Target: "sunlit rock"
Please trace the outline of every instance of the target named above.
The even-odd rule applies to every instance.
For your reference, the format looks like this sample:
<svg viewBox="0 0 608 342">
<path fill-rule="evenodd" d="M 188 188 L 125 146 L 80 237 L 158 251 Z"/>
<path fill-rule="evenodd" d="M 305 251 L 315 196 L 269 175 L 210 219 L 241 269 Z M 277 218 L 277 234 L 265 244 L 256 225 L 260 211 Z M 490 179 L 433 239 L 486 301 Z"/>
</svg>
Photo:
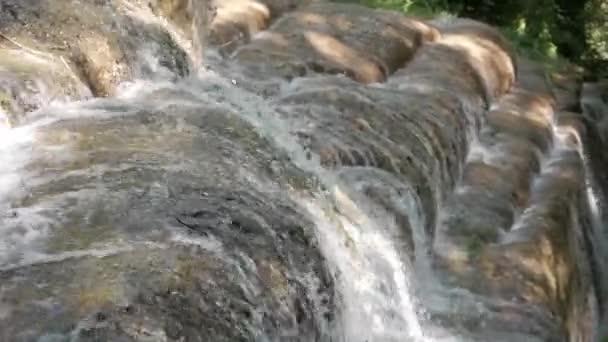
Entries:
<svg viewBox="0 0 608 342">
<path fill-rule="evenodd" d="M 55 1 L 15 1 L 7 0 L 2 2 L 3 10 L 0 16 L 2 23 L 2 34 L 14 42 L 24 51 L 32 50 L 55 59 L 61 59 L 73 69 L 74 74 L 90 87 L 95 96 L 115 95 L 118 84 L 140 78 L 173 80 L 177 77 L 184 76 L 188 71 L 188 63 L 185 53 L 176 46 L 169 34 L 156 25 L 139 21 L 111 2 L 81 1 L 76 7 L 67 2 Z"/>
<path fill-rule="evenodd" d="M 92 95 L 87 86 L 74 74 L 74 70 L 66 61 L 60 57 L 34 51 L 29 51 L 13 45 L 12 47 L 4 46 L 0 47 L 0 111 L 5 117 L 9 126 L 17 126 L 25 119 L 26 113 L 37 110 L 41 107 L 54 103 L 59 103 L 82 99 Z"/>
<path fill-rule="evenodd" d="M 363 342 L 428 341 L 505 342 L 594 341 L 608 303 L 606 223 L 606 103 L 604 86 L 584 84 L 579 106 L 580 78 L 569 70 L 546 71 L 541 65 L 519 57 L 497 29 L 466 19 L 419 20 L 359 6 L 316 1 L 270 0 L 190 0 L 26 1 L 0 0 L 0 119 L 12 121 L 0 127 L 0 341 L 342 341 Z"/>
<path fill-rule="evenodd" d="M 412 56 L 421 43 L 436 39 L 438 34 L 435 29 L 419 21 L 402 17 L 386 11 L 371 11 L 360 6 L 328 3 L 314 3 L 282 17 L 266 32 L 257 36 L 251 43 L 240 48 L 233 57 L 236 61 L 257 67 L 264 67 L 265 73 L 291 78 L 311 73 L 345 74 L 363 83 L 370 83 L 382 81 L 391 73 L 406 63 Z"/>
<path fill-rule="evenodd" d="M 593 171 L 585 166 L 585 153 L 579 141 L 586 134 L 579 115 L 553 112 L 556 105 L 550 83 L 542 82 L 544 73 L 541 68 L 525 65 L 526 71 L 538 70 L 518 81 L 515 90 L 498 100 L 488 114 L 487 127 L 481 131 L 478 145 L 471 149 L 462 179 L 448 205 L 444 207 L 435 249 L 440 269 L 449 270 L 444 279 L 449 285 L 466 288 L 479 298 L 485 298 L 479 317 L 472 315 L 468 318 L 482 320 L 486 324 L 466 328 L 475 336 L 512 335 L 507 339 L 553 341 L 565 336 L 570 340 L 590 340 L 598 318 L 597 302 L 602 280 L 590 270 L 604 257 L 595 255 L 598 249 L 585 241 L 597 233 L 598 225 L 593 223 L 592 204 L 588 199 L 585 177 L 593 177 Z M 458 331 L 461 319 L 453 321 L 439 312 L 441 319 Z M 511 307 L 520 311 L 511 312 Z"/>
<path fill-rule="evenodd" d="M 2 244 L 2 304 L 10 313 L 0 324 L 3 338 L 37 339 L 41 332 L 55 332 L 85 340 L 95 337 L 106 340 L 139 339 L 152 335 L 161 338 L 197 340 L 210 337 L 215 341 L 251 340 L 263 335 L 270 339 L 289 336 L 305 341 L 322 338 L 334 312 L 331 281 L 321 260 L 312 224 L 279 189 L 294 179 L 290 176 L 297 173 L 287 160 L 276 160 L 277 168 L 266 167 L 279 153 L 247 124 L 228 109 L 200 102 L 197 106 L 169 106 L 162 110 L 149 111 L 125 103 L 122 108 L 99 102 L 84 110 L 104 109 L 130 115 L 108 115 L 101 119 L 78 117 L 48 126 L 37 132 L 34 159 L 24 167 L 32 173 L 28 181 L 29 192 L 15 201 L 14 216 L 1 218 L 2 228 L 6 238 L 16 238 L 22 232 L 38 235 L 30 245 Z M 56 157 L 52 151 L 62 151 Z"/>
<path fill-rule="evenodd" d="M 441 86 L 448 91 L 458 92 L 463 99 L 474 102 L 483 101 L 488 105 L 497 98 L 509 90 L 515 81 L 516 61 L 510 53 L 510 49 L 507 42 L 495 29 L 480 23 L 471 21 L 458 22 L 439 26 L 442 38 L 423 47 L 407 67 L 396 73 L 390 82 L 397 86 L 408 87 L 414 86 L 425 87 Z"/>
</svg>

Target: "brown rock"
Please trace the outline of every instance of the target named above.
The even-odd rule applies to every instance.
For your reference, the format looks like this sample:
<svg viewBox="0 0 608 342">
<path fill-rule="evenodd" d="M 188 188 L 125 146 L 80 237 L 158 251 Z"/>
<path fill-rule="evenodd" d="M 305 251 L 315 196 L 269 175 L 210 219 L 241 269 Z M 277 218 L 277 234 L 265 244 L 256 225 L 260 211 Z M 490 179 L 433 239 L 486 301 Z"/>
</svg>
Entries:
<svg viewBox="0 0 608 342">
<path fill-rule="evenodd" d="M 217 10 L 216 15 L 211 23 L 210 30 L 210 37 L 209 41 L 211 44 L 221 46 L 225 52 L 230 53 L 239 45 L 249 42 L 253 35 L 267 28 L 272 20 L 286 12 L 294 9 L 298 6 L 304 5 L 311 1 L 279 0 L 225 0 L 221 1 L 217 1 L 215 6 Z"/>
<path fill-rule="evenodd" d="M 47 0 L 39 1 L 28 0 L 24 1 L 4 0 L 2 5 L 9 10 L 0 13 L 3 35 L 24 48 L 51 55 L 58 59 L 64 58 L 83 80 L 88 84 L 95 95 L 105 96 L 114 94 L 118 84 L 136 78 L 155 78 L 172 79 L 185 75 L 188 71 L 188 63 L 185 52 L 178 48 L 169 34 L 162 29 L 160 25 L 141 22 L 119 6 L 111 2 L 102 2 L 91 0 L 80 1 L 78 6 L 74 6 L 69 2 Z M 159 65 L 150 65 L 152 60 Z M 17 13 L 14 17 L 11 13 Z"/>
<path fill-rule="evenodd" d="M 488 123 L 493 129 L 502 133 L 506 133 L 515 137 L 519 137 L 527 140 L 541 150 L 546 151 L 551 147 L 552 137 L 551 123 L 543 120 L 537 120 L 533 117 L 520 112 L 516 113 L 507 111 L 493 110 L 488 115 Z"/>
<path fill-rule="evenodd" d="M 576 151 L 564 151 L 549 162 L 543 174 L 534 182 L 528 206 L 513 226 L 513 230 L 500 239 L 488 240 L 477 237 L 476 244 L 464 245 L 463 249 L 468 250 L 469 260 L 460 265 L 450 253 L 441 252 L 443 267 L 450 270 L 452 286 L 463 286 L 481 297 L 494 301 L 496 315 L 491 320 L 495 323 L 502 322 L 502 328 L 495 327 L 471 328 L 476 331 L 500 329 L 513 332 L 527 332 L 535 336 L 541 336 L 546 333 L 552 336 L 559 336 L 564 334 L 587 335 L 583 317 L 594 320 L 587 298 L 592 285 L 588 280 L 582 280 L 583 274 L 589 275 L 589 268 L 580 263 L 585 254 L 581 234 L 586 228 L 579 209 L 580 192 L 583 186 L 581 160 Z M 478 205 L 488 206 L 485 201 L 462 206 L 468 211 L 464 216 L 468 231 L 473 227 L 472 222 L 483 217 L 492 218 L 479 212 Z M 554 320 L 556 316 L 561 322 L 566 322 L 571 331 L 565 332 L 566 326 L 546 327 L 545 333 L 537 330 L 545 319 Z M 533 308 L 540 315 L 531 319 L 525 311 L 510 311 L 509 305 Z M 500 177 L 489 177 L 476 173 L 474 177 L 478 183 L 497 182 Z M 460 238 L 469 239 L 475 236 L 471 230 Z M 514 320 L 521 321 L 520 325 L 508 324 Z M 491 228 L 491 218 L 486 226 Z M 470 255 L 473 246 L 475 254 Z"/>
<path fill-rule="evenodd" d="M 74 60 L 92 91 L 97 96 L 109 96 L 114 95 L 116 86 L 123 80 L 131 79 L 131 71 L 126 62 L 126 58 L 114 40 L 108 37 L 98 36 L 83 37 L 78 43 L 78 51 Z"/>
<path fill-rule="evenodd" d="M 573 274 L 582 270 L 576 266 L 575 256 L 582 246 L 577 246 L 578 242 L 572 241 L 577 230 L 583 228 L 577 226 L 575 217 L 581 213 L 576 212 L 577 189 L 581 184 L 579 176 L 582 169 L 577 154 L 567 155 L 555 161 L 555 171 L 544 174 L 533 189 L 530 206 L 520 219 L 515 230 L 507 238 L 508 243 L 488 250 L 488 254 L 480 261 L 488 285 L 489 295 L 507 298 L 517 297 L 526 302 L 539 304 L 547 307 L 565 318 L 568 314 L 566 309 L 570 295 L 568 290 L 573 279 Z"/>
<path fill-rule="evenodd" d="M 301 1 L 293 0 L 147 0 L 149 6 L 155 14 L 166 18 L 182 31 L 185 36 L 190 39 L 194 33 L 199 32 L 206 36 L 202 39 L 213 46 L 217 46 L 225 53 L 231 53 L 237 47 L 250 41 L 252 36 L 262 30 L 266 29 L 273 19 L 299 6 L 307 4 L 310 0 Z M 202 13 L 205 17 L 202 25 L 194 23 L 196 13 Z"/>
<path fill-rule="evenodd" d="M 399 87 L 440 87 L 451 92 L 456 92 L 469 101 L 478 101 L 479 96 L 488 104 L 509 90 L 515 79 L 515 60 L 511 55 L 511 49 L 503 37 L 494 29 L 483 24 L 471 21 L 463 23 L 456 22 L 441 28 L 441 38 L 432 44 L 428 44 L 421 49 L 407 67 L 396 73 L 391 79 L 391 83 Z M 435 63 L 428 63 L 431 59 Z"/>
<path fill-rule="evenodd" d="M 442 34 L 449 37 L 454 37 L 456 46 L 459 46 L 459 42 L 462 37 L 466 37 L 474 39 L 479 46 L 476 50 L 471 51 L 473 54 L 473 60 L 491 95 L 498 96 L 510 89 L 514 82 L 519 68 L 517 64 L 518 60 L 515 50 L 508 40 L 495 28 L 480 22 L 467 19 L 457 19 L 440 30 Z"/>
<path fill-rule="evenodd" d="M 479 161 L 477 162 L 467 163 L 464 170 L 462 182 L 463 186 L 470 186 L 477 189 L 482 189 L 503 197 L 517 207 L 523 207 L 527 202 L 530 171 L 529 169 L 520 170 L 515 166 L 508 168 L 499 167 L 494 165 L 489 165 Z M 521 170 L 525 172 L 517 173 Z"/>
<path fill-rule="evenodd" d="M 13 45 L 10 47 L 2 45 L 11 45 L 10 43 L 0 44 L 0 111 L 9 126 L 17 126 L 27 121 L 27 114 L 53 102 L 65 102 L 82 99 L 92 95 L 85 84 L 79 80 L 71 67 L 63 60 L 54 56 L 25 50 Z"/>
<path fill-rule="evenodd" d="M 405 64 L 423 41 L 432 40 L 437 37 L 436 31 L 423 23 L 384 11 L 371 11 L 361 6 L 329 3 L 314 3 L 282 17 L 269 30 L 235 52 L 234 58 L 241 63 L 265 66 L 274 75 L 289 77 L 299 76 L 303 73 L 312 72 L 346 74 L 363 83 L 381 82 L 391 72 Z"/>
<path fill-rule="evenodd" d="M 197 1 L 196 6 L 207 1 L 191 0 L 148 0 L 148 6 L 155 14 L 166 18 L 186 32 L 189 32 L 192 24 L 192 16 L 191 1 Z"/>
</svg>

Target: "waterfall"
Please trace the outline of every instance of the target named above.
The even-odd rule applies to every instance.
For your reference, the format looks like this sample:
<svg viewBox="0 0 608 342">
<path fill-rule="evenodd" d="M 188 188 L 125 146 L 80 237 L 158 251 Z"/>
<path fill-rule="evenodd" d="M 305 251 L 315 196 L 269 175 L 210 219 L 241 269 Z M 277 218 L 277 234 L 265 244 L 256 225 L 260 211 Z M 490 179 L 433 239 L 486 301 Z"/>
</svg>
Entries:
<svg viewBox="0 0 608 342">
<path fill-rule="evenodd" d="M 352 172 L 358 172 L 357 180 L 346 180 L 337 172 L 330 171 L 322 167 L 317 155 L 310 158 L 292 133 L 302 123 L 282 119 L 273 106 L 259 96 L 235 86 L 231 80 L 218 77 L 213 71 L 201 71 L 198 76 L 200 84 L 211 83 L 222 96 L 217 105 L 236 112 L 255 127 L 261 135 L 266 137 L 287 153 L 295 165 L 314 176 L 319 185 L 315 193 L 308 195 L 292 191 L 291 197 L 305 210 L 315 224 L 322 251 L 336 279 L 341 306 L 337 311 L 340 321 L 332 334 L 337 341 L 363 342 L 368 341 L 398 341 L 427 342 L 422 330 L 418 310 L 411 286 L 414 266 L 405 261 L 409 246 L 403 243 L 401 228 L 392 213 L 373 205 L 361 195 L 371 176 L 379 184 L 389 188 L 388 192 L 404 207 L 403 211 L 413 216 L 409 219 L 418 227 L 424 227 L 424 218 L 414 216 L 420 211 L 416 196 L 395 178 L 371 168 L 362 168 Z M 285 97 L 290 95 L 289 87 L 285 86 Z M 202 93 L 201 98 L 211 95 Z M 419 237 L 419 244 L 423 238 Z"/>
<path fill-rule="evenodd" d="M 605 280 L 596 274 L 594 287 L 586 280 L 604 268 L 602 195 L 589 145 L 576 129 L 559 123 L 557 109 L 543 96 L 523 89 L 516 76 L 515 56 L 499 32 L 476 21 L 446 18 L 429 23 L 355 5 L 315 1 L 275 0 L 141 0 L 46 2 L 6 0 L 0 18 L 4 25 L 0 45 L 0 257 L 0 341 L 287 341 L 378 342 L 551 341 L 566 330 L 572 340 L 587 341 L 585 326 L 599 320 Z M 583 173 L 584 202 L 579 201 L 576 177 Z"/>
<path fill-rule="evenodd" d="M 204 103 L 235 113 L 255 127 L 258 132 L 287 154 L 295 165 L 312 175 L 320 184 L 315 193 L 307 194 L 292 190 L 289 196 L 314 224 L 322 253 L 336 282 L 339 307 L 335 310 L 336 322 L 327 328 L 333 340 L 358 342 L 375 341 L 430 341 L 424 337 L 411 287 L 412 266 L 405 255 L 411 247 L 403 243 L 401 228 L 393 213 L 379 207 L 360 195 L 371 176 L 402 206 L 405 213 L 415 214 L 420 211 L 416 196 L 392 176 L 361 167 L 356 178 L 350 181 L 338 173 L 324 169 L 317 158 L 310 159 L 291 133 L 298 123 L 283 120 L 268 101 L 233 84 L 232 80 L 201 69 L 198 74 L 177 83 L 162 81 L 135 81 L 120 86 L 120 94 L 116 99 L 94 100 L 88 102 L 59 105 L 31 114 L 31 124 L 10 129 L 4 128 L 1 136 L 3 161 L 1 168 L 2 181 L 1 196 L 8 216 L 13 211 L 24 224 L 3 220 L 3 226 L 12 227 L 3 233 L 7 238 L 0 248 L 2 266 L 0 270 L 9 271 L 31 266 L 58 263 L 92 257 L 101 259 L 137 249 L 138 244 L 126 241 L 117 244 L 101 245 L 76 252 L 46 253 L 43 247 L 54 234 L 54 222 L 45 216 L 46 210 L 61 210 L 61 200 L 56 203 L 57 209 L 50 207 L 31 208 L 27 210 L 11 209 L 10 198 L 26 196 L 29 186 L 38 183 L 44 184 L 48 180 L 37 178 L 30 178 L 22 169 L 40 155 L 28 151 L 39 150 L 44 141 L 36 138 L 44 136 L 39 130 L 47 132 L 47 128 L 65 120 L 110 120 L 114 117 L 138 115 L 138 110 L 120 109 L 141 106 L 154 110 L 173 105 L 188 106 Z M 191 100 L 155 99 L 156 103 L 150 102 L 147 95 L 166 91 L 187 95 Z M 65 150 L 48 151 L 57 156 L 47 155 L 68 162 L 73 157 L 67 145 Z M 412 223 L 423 227 L 425 219 L 421 217 L 410 217 Z M 83 192 L 82 196 L 97 196 L 95 192 Z M 159 242 L 158 248 L 167 249 L 165 242 Z M 83 172 L 94 175 L 97 171 L 92 169 Z M 85 197 L 71 193 L 82 202 Z M 24 228 L 29 230 L 24 236 L 19 233 Z M 200 89 L 215 89 L 212 93 Z M 177 236 L 176 241 L 187 241 Z M 100 195 L 107 190 L 98 189 Z"/>
</svg>

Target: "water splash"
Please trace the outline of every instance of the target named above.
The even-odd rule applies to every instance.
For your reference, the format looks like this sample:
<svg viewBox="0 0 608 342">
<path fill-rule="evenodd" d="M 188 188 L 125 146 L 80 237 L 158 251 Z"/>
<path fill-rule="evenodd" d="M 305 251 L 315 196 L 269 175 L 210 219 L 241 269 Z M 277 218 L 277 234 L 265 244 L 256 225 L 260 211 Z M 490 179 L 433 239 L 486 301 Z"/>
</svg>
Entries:
<svg viewBox="0 0 608 342">
<path fill-rule="evenodd" d="M 224 78 L 204 68 L 198 74 L 177 83 L 155 80 L 139 80 L 121 85 L 118 99 L 96 99 L 64 104 L 55 104 L 28 116 L 29 124 L 15 128 L 0 125 L 0 202 L 3 212 L 3 236 L 11 235 L 5 229 L 26 233 L 0 242 L 0 270 L 7 270 L 29 265 L 60 262 L 68 259 L 90 257 L 102 257 L 133 250 L 133 242 L 55 253 L 46 253 L 40 248 L 49 234 L 51 222 L 43 214 L 44 210 L 57 211 L 48 201 L 44 207 L 31 206 L 26 209 L 11 209 L 11 197 L 27 195 L 24 179 L 30 182 L 45 182 L 41 179 L 29 179 L 23 171 L 34 156 L 37 132 L 40 128 L 59 120 L 82 118 L 100 120 L 117 115 L 123 116 L 137 113 L 136 108 L 161 109 L 172 103 L 183 105 L 198 103 L 212 104 L 236 114 L 254 126 L 259 133 L 287 153 L 294 164 L 317 179 L 321 186 L 312 194 L 304 194 L 294 190 L 289 193 L 315 223 L 322 251 L 334 274 L 342 306 L 337 313 L 339 322 L 333 334 L 337 341 L 368 342 L 427 341 L 421 324 L 413 291 L 413 265 L 408 262 L 408 251 L 394 213 L 377 207 L 361 193 L 361 186 L 376 186 L 395 189 L 403 187 L 400 195 L 392 195 L 392 201 L 408 214 L 417 246 L 423 246 L 426 237 L 418 235 L 425 222 L 416 195 L 402 183 L 385 175 L 378 177 L 378 170 L 356 169 L 348 170 L 351 175 L 361 173 L 359 178 L 372 180 L 360 182 L 347 182 L 340 173 L 322 167 L 319 156 L 309 154 L 297 141 L 294 133 L 302 123 L 281 116 L 272 102 L 242 88 L 234 80 Z M 189 238 L 173 236 L 174 243 L 200 245 L 212 250 L 222 247 L 207 240 L 193 241 Z M 150 99 L 150 93 L 164 90 L 173 91 L 189 95 L 178 99 Z M 72 192 L 69 196 L 78 199 L 97 196 L 94 188 L 87 193 Z M 424 247 L 415 251 L 420 254 L 416 261 L 423 262 Z M 287 94 L 294 89 L 283 84 L 281 88 Z M 86 170 L 93 174 L 102 172 L 92 168 Z M 66 200 L 57 195 L 52 201 Z M 56 155 L 52 158 L 69 158 L 69 156 Z M 68 149 L 57 153 L 71 153 Z M 381 182 L 374 179 L 387 178 Z"/>
<path fill-rule="evenodd" d="M 35 129 L 32 125 L 12 128 L 7 124 L 0 124 L 0 233 L 4 237 L 0 242 L 0 265 L 4 265 L 12 259 L 30 250 L 29 246 L 35 243 L 47 230 L 42 218 L 38 215 L 34 209 L 13 210 L 12 205 L 12 199 L 27 195 L 27 188 L 24 181 L 25 176 L 23 169 L 30 159 L 30 150 L 31 144 L 34 140 L 34 133 Z M 18 225 L 10 224 L 15 221 L 20 221 Z M 0 112 L 0 117 L 4 116 Z M 24 222 L 21 217 L 25 218 Z"/>
<path fill-rule="evenodd" d="M 408 275 L 410 270 L 404 265 L 402 257 L 397 253 L 395 243 L 381 233 L 382 229 L 368 219 L 364 213 L 356 212 L 350 215 L 360 215 L 363 225 L 353 222 L 342 214 L 328 211 L 319 203 L 301 199 L 300 201 L 314 217 L 325 256 L 336 270 L 343 303 L 341 310 L 342 335 L 337 337 L 342 341 L 422 341 L 422 332 L 408 287 Z M 387 299 L 389 294 L 395 296 Z"/>
<path fill-rule="evenodd" d="M 216 89 L 214 92 L 196 92 L 204 102 L 215 100 L 218 105 L 233 111 L 256 127 L 259 133 L 288 153 L 291 159 L 297 166 L 315 176 L 321 185 L 321 190 L 311 197 L 292 192 L 293 199 L 305 209 L 317 226 L 318 239 L 325 257 L 332 268 L 338 284 L 343 306 L 340 310 L 340 327 L 336 327 L 335 337 L 340 341 L 362 342 L 367 341 L 428 341 L 423 333 L 412 292 L 411 279 L 413 272 L 404 255 L 407 250 L 398 234 L 400 227 L 396 223 L 393 214 L 373 207 L 351 183 L 346 184 L 340 180 L 340 173 L 321 167 L 319 156 L 307 154 L 292 133 L 301 124 L 284 118 L 276 112 L 274 107 L 261 97 L 236 87 L 231 81 L 217 77 L 211 71 L 201 75 L 202 81 L 197 86 Z M 418 207 L 415 199 L 407 198 L 408 212 L 413 217 L 412 224 L 423 228 L 422 218 L 415 218 Z M 373 175 L 365 179 L 375 179 Z"/>
<path fill-rule="evenodd" d="M 21 167 L 23 167 L 30 157 L 28 145 L 33 142 L 35 128 L 33 125 L 14 128 L 10 128 L 8 124 L 3 122 L 3 114 L 0 110 L 0 205 L 3 211 L 7 211 L 7 200 L 9 196 L 19 191 L 23 176 L 20 172 Z"/>
</svg>

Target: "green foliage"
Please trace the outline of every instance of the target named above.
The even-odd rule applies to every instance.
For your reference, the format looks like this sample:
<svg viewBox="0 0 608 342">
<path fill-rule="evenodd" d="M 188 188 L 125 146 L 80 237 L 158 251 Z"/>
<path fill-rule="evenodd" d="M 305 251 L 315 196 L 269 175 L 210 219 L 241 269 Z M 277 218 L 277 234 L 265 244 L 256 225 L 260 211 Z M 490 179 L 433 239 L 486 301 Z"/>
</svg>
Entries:
<svg viewBox="0 0 608 342">
<path fill-rule="evenodd" d="M 593 74 L 600 78 L 608 78 L 608 0 L 587 0 L 584 11 L 585 21 L 585 31 L 587 47 L 582 59 L 590 74 Z"/>
<path fill-rule="evenodd" d="M 431 18 L 442 12 L 447 12 L 447 0 L 335 0 L 335 2 L 354 3 L 362 4 L 374 8 L 392 10 L 406 13 L 423 18 Z"/>
<path fill-rule="evenodd" d="M 501 28 L 503 35 L 509 40 L 516 50 L 518 54 L 540 63 L 544 65 L 549 70 L 559 70 L 570 62 L 558 53 L 558 49 L 547 29 L 543 30 L 542 33 L 535 36 L 530 35 L 527 31 L 521 28 L 525 24 L 522 19 L 521 26 L 513 26 Z"/>
<path fill-rule="evenodd" d="M 399 11 L 423 18 L 429 18 L 441 15 L 453 15 L 480 20 L 499 27 L 521 54 L 550 66 L 561 65 L 567 60 L 576 63 L 582 63 L 596 74 L 608 67 L 608 0 L 582 0 L 575 2 L 571 0 L 374 0 L 337 0 L 341 2 L 358 3 L 372 7 Z"/>
</svg>

